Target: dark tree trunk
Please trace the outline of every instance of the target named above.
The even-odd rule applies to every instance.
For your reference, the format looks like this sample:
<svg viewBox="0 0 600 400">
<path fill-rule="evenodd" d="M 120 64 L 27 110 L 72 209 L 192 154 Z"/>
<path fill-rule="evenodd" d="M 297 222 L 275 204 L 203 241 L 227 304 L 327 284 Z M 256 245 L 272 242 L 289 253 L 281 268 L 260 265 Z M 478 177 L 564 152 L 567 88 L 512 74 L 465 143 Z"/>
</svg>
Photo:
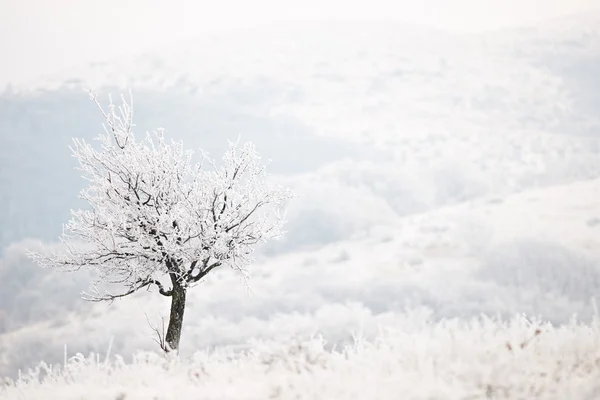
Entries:
<svg viewBox="0 0 600 400">
<path fill-rule="evenodd" d="M 186 302 L 186 288 L 175 280 L 174 279 L 172 291 L 170 315 L 169 322 L 165 339 L 165 343 L 171 351 L 178 351 Z"/>
</svg>

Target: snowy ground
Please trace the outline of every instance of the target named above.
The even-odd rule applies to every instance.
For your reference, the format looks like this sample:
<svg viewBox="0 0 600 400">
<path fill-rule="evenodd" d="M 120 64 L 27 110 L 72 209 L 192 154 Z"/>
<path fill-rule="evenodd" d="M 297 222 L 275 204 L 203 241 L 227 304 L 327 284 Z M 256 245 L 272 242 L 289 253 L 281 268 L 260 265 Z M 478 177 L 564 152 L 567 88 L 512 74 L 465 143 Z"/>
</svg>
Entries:
<svg viewBox="0 0 600 400">
<path fill-rule="evenodd" d="M 204 399 L 412 399 L 594 399 L 600 395 L 600 327 L 597 321 L 590 326 L 573 324 L 557 328 L 519 317 L 503 324 L 487 319 L 469 322 L 454 320 L 432 323 L 425 314 L 413 313 L 404 315 L 382 331 L 376 342 L 365 342 L 358 338 L 353 345 L 331 351 L 326 349 L 322 340 L 275 342 L 256 342 L 250 352 L 236 355 L 223 351 L 198 353 L 189 361 L 168 360 L 154 354 L 138 354 L 132 363 L 126 363 L 120 358 L 103 355 L 75 356 L 70 359 L 64 371 L 45 365 L 0 388 L 0 396 L 5 400 L 20 399 L 155 399 L 159 400 L 189 398 Z"/>
<path fill-rule="evenodd" d="M 155 356 L 152 366 L 140 361 L 132 365 L 129 355 L 139 349 L 155 350 L 146 316 L 157 327 L 168 308 L 159 296 L 143 295 L 108 306 L 102 305 L 84 319 L 74 316 L 53 327 L 50 323 L 28 327 L 3 335 L 3 354 L 29 358 L 43 348 L 56 363 L 62 360 L 65 343 L 68 357 L 94 343 L 102 362 L 107 351 L 126 355 L 125 364 L 117 362 L 110 367 L 75 359 L 68 375 L 47 375 L 43 370 L 44 384 L 33 383 L 6 390 L 7 399 L 25 393 L 31 398 L 39 398 L 37 393 L 51 393 L 62 398 L 90 398 L 126 394 L 126 398 L 143 398 L 151 393 L 159 398 L 180 398 L 200 389 L 206 398 L 262 398 L 279 393 L 280 398 L 359 398 L 376 389 L 378 398 L 392 398 L 403 392 L 409 398 L 483 398 L 493 391 L 498 398 L 516 398 L 530 392 L 529 398 L 584 398 L 597 390 L 598 325 L 568 325 L 575 312 L 587 323 L 595 316 L 594 298 L 600 285 L 600 271 L 597 264 L 598 247 L 593 234 L 598 227 L 591 216 L 600 214 L 600 179 L 561 186 L 528 191 L 502 199 L 484 199 L 402 219 L 395 230 L 372 231 L 367 237 L 333 244 L 317 250 L 280 256 L 258 263 L 253 272 L 252 293 L 247 293 L 235 275 L 224 270 L 191 292 L 182 342 L 182 363 L 167 367 Z M 294 354 L 291 343 L 304 342 L 318 334 L 326 343 L 310 342 L 301 354 Z M 293 353 L 281 358 L 282 367 L 263 360 L 276 351 Z M 352 345 L 358 335 L 364 342 L 344 356 L 330 351 Z M 256 351 L 255 355 L 223 359 L 218 352 Z M 481 313 L 502 321 L 466 322 Z M 556 326 L 528 324 L 537 317 Z M 518 345 L 535 336 L 522 352 Z M 214 349 L 218 355 L 203 353 L 204 349 Z M 530 317 L 511 319 L 521 312 Z"/>
</svg>

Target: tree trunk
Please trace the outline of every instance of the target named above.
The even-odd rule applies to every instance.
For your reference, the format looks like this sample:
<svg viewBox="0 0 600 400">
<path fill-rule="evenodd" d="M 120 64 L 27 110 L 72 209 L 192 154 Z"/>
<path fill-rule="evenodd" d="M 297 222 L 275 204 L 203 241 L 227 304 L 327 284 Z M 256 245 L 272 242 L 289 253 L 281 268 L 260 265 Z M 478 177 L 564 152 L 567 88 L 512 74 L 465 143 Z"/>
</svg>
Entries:
<svg viewBox="0 0 600 400">
<path fill-rule="evenodd" d="M 169 322 L 165 339 L 165 343 L 168 347 L 168 351 L 178 351 L 181 334 L 184 313 L 186 301 L 186 288 L 176 281 L 173 283 L 170 314 Z"/>
</svg>

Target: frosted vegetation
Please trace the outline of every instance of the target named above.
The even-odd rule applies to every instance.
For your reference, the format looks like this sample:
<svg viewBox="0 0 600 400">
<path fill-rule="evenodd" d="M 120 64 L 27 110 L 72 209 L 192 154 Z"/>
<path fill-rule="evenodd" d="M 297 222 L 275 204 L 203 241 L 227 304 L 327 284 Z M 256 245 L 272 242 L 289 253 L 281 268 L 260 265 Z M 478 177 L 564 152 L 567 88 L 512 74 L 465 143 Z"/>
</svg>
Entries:
<svg viewBox="0 0 600 400">
<path fill-rule="evenodd" d="M 536 28 L 463 36 L 386 25 L 291 28 L 277 36 L 256 32 L 206 39 L 77 69 L 0 94 L 0 188 L 1 209 L 0 254 L 0 374 L 15 381 L 2 387 L 0 398 L 265 398 L 399 398 L 479 399 L 492 398 L 590 399 L 599 397 L 599 326 L 595 301 L 600 291 L 600 162 L 600 80 L 600 16 L 588 15 L 542 24 Z M 79 295 L 93 277 L 85 271 L 66 274 L 37 267 L 26 255 L 26 249 L 41 251 L 59 249 L 56 240 L 70 208 L 82 208 L 75 196 L 84 185 L 68 152 L 72 137 L 94 138 L 101 119 L 79 87 L 97 87 L 100 97 L 133 89 L 139 133 L 164 126 L 169 136 L 192 149 L 203 148 L 216 158 L 227 151 L 227 139 L 251 140 L 265 159 L 272 159 L 273 182 L 293 188 L 301 196 L 290 206 L 284 239 L 257 247 L 248 291 L 230 269 L 216 270 L 189 294 L 180 360 L 157 353 L 153 329 L 168 319 L 169 299 L 144 291 L 111 304 L 82 302 Z M 28 374 L 43 359 L 47 364 Z"/>
<path fill-rule="evenodd" d="M 88 208 L 73 211 L 60 239 L 65 248 L 58 251 L 30 251 L 30 256 L 42 267 L 57 268 L 67 273 L 89 268 L 95 272 L 96 277 L 86 298 L 93 301 L 111 301 L 131 295 L 143 289 L 156 288 L 159 294 L 171 298 L 171 310 L 166 333 L 157 330 L 159 346 L 166 351 L 178 349 L 188 291 L 212 271 L 227 266 L 239 272 L 246 278 L 257 245 L 282 236 L 283 217 L 281 209 L 294 195 L 289 189 L 269 182 L 267 168 L 251 142 L 240 146 L 232 141 L 219 166 L 203 151 L 198 161 L 193 162 L 194 150 L 183 148 L 183 143 L 167 139 L 162 128 L 136 141 L 131 103 L 124 101 L 118 108 L 111 100 L 106 113 L 93 94 L 91 95 L 105 119 L 105 132 L 96 137 L 97 146 L 75 137 L 71 148 L 83 178 L 90 184 L 80 192 L 79 198 L 87 202 Z M 117 285 L 125 288 L 119 293 L 100 292 L 97 285 Z"/>
<path fill-rule="evenodd" d="M 329 350 L 322 339 L 254 342 L 251 350 L 235 354 L 230 351 L 198 352 L 188 361 L 164 358 L 154 353 L 139 353 L 131 363 L 109 354 L 70 357 L 64 370 L 44 364 L 12 381 L 6 382 L 0 393 L 5 400 L 21 399 L 25 392 L 29 398 L 94 399 L 174 399 L 178 398 L 277 399 L 396 399 L 400 396 L 407 399 L 593 399 L 600 394 L 600 326 L 596 320 L 590 325 L 569 324 L 559 328 L 520 317 L 503 324 L 485 318 L 470 322 L 453 320 L 433 324 L 426 315 L 417 312 L 401 316 L 394 325 L 384 328 L 376 341 L 364 341 L 359 336 L 351 346 Z"/>
</svg>

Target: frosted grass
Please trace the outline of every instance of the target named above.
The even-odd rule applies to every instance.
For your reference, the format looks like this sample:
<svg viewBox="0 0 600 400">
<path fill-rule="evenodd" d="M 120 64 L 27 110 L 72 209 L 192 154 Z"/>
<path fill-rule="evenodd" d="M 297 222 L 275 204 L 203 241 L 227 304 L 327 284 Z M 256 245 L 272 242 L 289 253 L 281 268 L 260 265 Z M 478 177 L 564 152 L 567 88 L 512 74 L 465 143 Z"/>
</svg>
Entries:
<svg viewBox="0 0 600 400">
<path fill-rule="evenodd" d="M 574 321 L 559 328 L 518 316 L 504 324 L 486 317 L 469 321 L 450 320 L 434 323 L 420 313 L 408 313 L 392 327 L 380 328 L 380 335 L 371 342 L 357 337 L 354 344 L 342 349 L 330 349 L 322 339 L 256 342 L 246 351 L 219 350 L 214 352 L 200 352 L 189 358 L 169 359 L 155 353 L 138 353 L 131 364 L 116 356 L 107 358 L 97 355 L 71 357 L 63 370 L 43 364 L 0 389 L 0 398 L 5 399 L 217 399 L 531 399 L 590 399 L 600 397 L 600 321 L 596 320 L 589 324 L 581 324 Z"/>
</svg>

